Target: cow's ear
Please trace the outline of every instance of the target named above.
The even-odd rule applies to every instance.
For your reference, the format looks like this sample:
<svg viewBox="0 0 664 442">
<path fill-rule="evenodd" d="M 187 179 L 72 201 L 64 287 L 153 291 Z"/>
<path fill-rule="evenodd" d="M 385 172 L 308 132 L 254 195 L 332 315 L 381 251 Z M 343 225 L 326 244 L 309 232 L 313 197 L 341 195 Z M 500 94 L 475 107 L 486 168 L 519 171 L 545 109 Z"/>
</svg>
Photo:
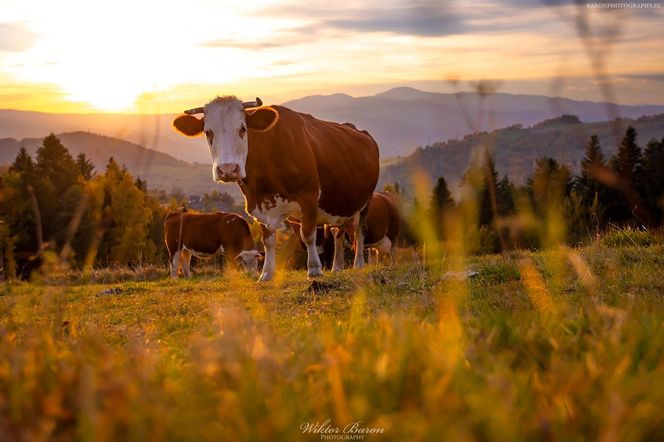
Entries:
<svg viewBox="0 0 664 442">
<path fill-rule="evenodd" d="M 258 108 L 252 108 L 245 110 L 246 118 L 246 122 L 249 129 L 251 129 L 262 132 L 272 129 L 279 119 L 279 115 L 277 111 L 270 107 L 260 107 Z"/>
<path fill-rule="evenodd" d="M 199 119 L 192 115 L 180 115 L 173 120 L 173 128 L 179 133 L 189 137 L 193 137 L 198 136 L 203 132 L 204 126 L 204 117 Z"/>
</svg>

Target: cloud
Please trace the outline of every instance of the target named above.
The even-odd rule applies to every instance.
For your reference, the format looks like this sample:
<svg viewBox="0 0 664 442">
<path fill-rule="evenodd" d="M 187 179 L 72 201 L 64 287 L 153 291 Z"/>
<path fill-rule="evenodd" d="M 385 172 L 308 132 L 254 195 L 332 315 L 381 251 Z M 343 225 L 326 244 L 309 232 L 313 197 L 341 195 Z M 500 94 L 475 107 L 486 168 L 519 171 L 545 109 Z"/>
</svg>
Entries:
<svg viewBox="0 0 664 442">
<path fill-rule="evenodd" d="M 664 73 L 650 73 L 640 74 L 636 73 L 632 74 L 620 75 L 620 77 L 624 77 L 630 81 L 651 82 L 661 83 L 664 82 Z"/>
<path fill-rule="evenodd" d="M 35 43 L 35 35 L 19 23 L 0 23 L 0 51 L 7 51 L 18 52 L 23 51 L 29 48 Z"/>
<path fill-rule="evenodd" d="M 256 41 L 224 39 L 218 39 L 216 40 L 211 40 L 201 43 L 200 46 L 206 48 L 231 48 L 249 50 L 264 50 L 277 48 L 287 46 L 290 44 L 283 40 L 279 40 L 271 39 L 267 41 Z"/>
<path fill-rule="evenodd" d="M 420 4 L 407 4 L 390 8 L 370 10 L 356 11 L 354 16 L 327 20 L 325 24 L 329 26 L 348 30 L 364 32 L 386 32 L 429 37 L 459 34 L 465 32 L 463 17 L 440 5 Z"/>
<path fill-rule="evenodd" d="M 452 1 L 430 0 L 388 0 L 382 2 L 381 6 L 368 6 L 366 2 L 351 1 L 330 3 L 329 1 L 311 1 L 306 4 L 299 2 L 275 5 L 265 8 L 257 13 L 266 16 L 274 16 L 297 19 L 322 28 L 361 32 L 382 32 L 429 37 L 451 35 L 464 32 L 464 18 L 456 12 Z M 309 26 L 304 26 L 300 30 L 307 30 Z"/>
</svg>

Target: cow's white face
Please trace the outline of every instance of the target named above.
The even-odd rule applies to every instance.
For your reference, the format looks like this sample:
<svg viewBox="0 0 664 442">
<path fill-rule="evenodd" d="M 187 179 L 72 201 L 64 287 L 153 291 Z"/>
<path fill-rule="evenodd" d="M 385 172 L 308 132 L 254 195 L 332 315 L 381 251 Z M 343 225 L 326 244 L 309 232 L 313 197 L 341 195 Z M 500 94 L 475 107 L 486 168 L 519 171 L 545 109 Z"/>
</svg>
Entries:
<svg viewBox="0 0 664 442">
<path fill-rule="evenodd" d="M 278 112 L 272 107 L 258 107 L 246 109 L 240 100 L 232 96 L 215 98 L 203 108 L 204 117 L 200 119 L 192 115 L 183 115 L 176 117 L 172 124 L 175 130 L 186 136 L 199 136 L 204 133 L 207 139 L 212 159 L 212 172 L 214 181 L 232 182 L 246 178 L 246 166 L 248 151 L 248 142 L 250 131 L 256 131 L 261 132 L 269 130 L 277 123 L 279 116 Z"/>
<path fill-rule="evenodd" d="M 239 253 L 235 258 L 236 262 L 240 265 L 241 268 L 252 273 L 258 273 L 259 266 L 259 262 L 264 258 L 264 253 L 260 252 L 256 250 L 246 250 Z"/>
<path fill-rule="evenodd" d="M 212 159 L 212 169 L 213 179 L 218 182 L 231 182 L 246 178 L 246 162 L 248 151 L 248 129 L 244 109 L 240 100 L 215 100 L 205 106 L 204 133 L 207 139 Z"/>
</svg>

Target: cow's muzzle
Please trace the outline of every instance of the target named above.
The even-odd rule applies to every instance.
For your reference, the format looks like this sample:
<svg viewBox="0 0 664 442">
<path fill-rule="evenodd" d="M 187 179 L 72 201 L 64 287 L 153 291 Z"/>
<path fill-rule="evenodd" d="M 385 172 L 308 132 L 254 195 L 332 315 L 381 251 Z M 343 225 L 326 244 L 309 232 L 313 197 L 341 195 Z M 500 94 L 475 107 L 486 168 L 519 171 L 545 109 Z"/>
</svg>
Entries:
<svg viewBox="0 0 664 442">
<path fill-rule="evenodd" d="M 240 174 L 240 168 L 239 164 L 235 163 L 224 163 L 217 166 L 216 171 L 218 180 L 226 182 L 230 182 L 237 181 L 243 178 Z"/>
</svg>

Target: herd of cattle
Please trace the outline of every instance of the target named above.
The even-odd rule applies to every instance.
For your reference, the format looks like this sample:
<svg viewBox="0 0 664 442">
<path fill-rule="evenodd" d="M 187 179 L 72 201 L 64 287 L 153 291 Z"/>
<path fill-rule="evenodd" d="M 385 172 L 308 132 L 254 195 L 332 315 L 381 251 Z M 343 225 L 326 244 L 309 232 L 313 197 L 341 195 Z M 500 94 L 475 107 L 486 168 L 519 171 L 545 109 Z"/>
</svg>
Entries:
<svg viewBox="0 0 664 442">
<path fill-rule="evenodd" d="M 379 164 L 378 146 L 370 135 L 349 123 L 340 124 L 318 120 L 310 115 L 296 112 L 283 106 L 262 106 L 260 99 L 245 104 L 233 96 L 217 97 L 203 107 L 188 110 L 172 122 L 175 130 L 186 136 L 193 137 L 205 134 L 212 158 L 212 176 L 216 182 L 236 182 L 245 196 L 245 211 L 260 224 L 264 252 L 256 250 L 247 221 L 239 215 L 227 213 L 170 213 L 165 220 L 165 236 L 172 276 L 176 278 L 180 265 L 184 275 L 189 277 L 191 256 L 203 257 L 223 253 L 231 264 L 257 272 L 259 260 L 264 259 L 259 281 L 267 281 L 273 278 L 276 266 L 276 231 L 282 228 L 297 229 L 307 253 L 308 277 L 322 276 L 321 255 L 325 254 L 325 244 L 333 244 L 332 270 L 337 271 L 344 268 L 344 248 L 349 239 L 354 245 L 354 268 L 363 267 L 365 247 L 394 258 L 400 222 L 399 203 L 392 194 L 374 191 L 378 180 Z"/>
</svg>

